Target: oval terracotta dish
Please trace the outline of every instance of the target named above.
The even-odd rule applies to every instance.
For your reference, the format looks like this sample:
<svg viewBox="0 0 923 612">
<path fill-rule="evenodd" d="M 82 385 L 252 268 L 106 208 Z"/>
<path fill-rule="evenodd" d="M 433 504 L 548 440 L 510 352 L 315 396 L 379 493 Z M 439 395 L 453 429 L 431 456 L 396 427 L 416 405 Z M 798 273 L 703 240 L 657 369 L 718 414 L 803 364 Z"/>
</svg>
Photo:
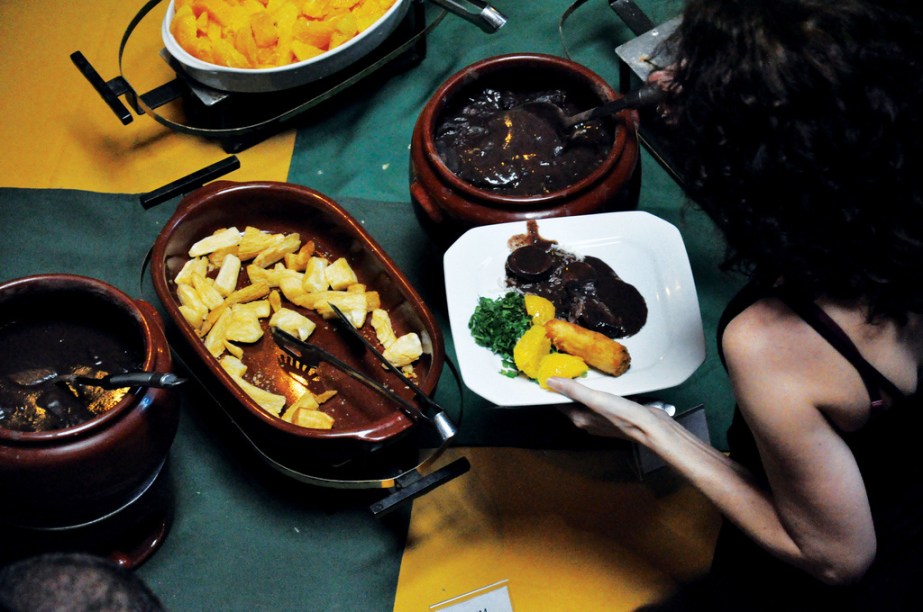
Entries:
<svg viewBox="0 0 923 612">
<path fill-rule="evenodd" d="M 414 331 L 422 337 L 425 353 L 414 365 L 418 385 L 426 394 L 434 392 L 444 361 L 443 335 L 430 311 L 401 271 L 357 220 L 330 198 L 309 188 L 288 183 L 266 182 L 237 183 L 222 181 L 207 185 L 184 198 L 155 241 L 152 254 L 152 273 L 155 289 L 175 327 L 193 367 L 200 366 L 203 381 L 251 443 L 274 461 L 292 469 L 317 470 L 318 460 L 331 465 L 396 441 L 412 428 L 413 422 L 389 400 L 324 365 L 323 375 L 335 380 L 337 394 L 321 408 L 335 418 L 330 430 L 305 428 L 287 422 L 261 408 L 230 377 L 180 313 L 174 278 L 189 258 L 190 245 L 221 228 L 251 226 L 275 233 L 298 233 L 303 241 L 314 240 L 320 253 L 332 260 L 343 255 L 369 289 L 380 292 L 381 307 L 389 312 L 397 335 Z M 414 396 L 371 355 L 338 329 L 339 321 L 325 320 L 312 311 L 296 308 L 318 324 L 308 339 L 410 399 Z M 268 332 L 258 342 L 245 346 L 248 375 L 279 389 L 291 386 L 292 371 L 278 361 L 282 353 Z M 242 270 L 240 287 L 248 283 Z M 367 322 L 363 332 L 373 339 Z"/>
<path fill-rule="evenodd" d="M 560 57 L 542 54 L 517 53 L 486 58 L 469 66 L 447 79 L 427 102 L 414 127 L 411 145 L 411 177 L 410 192 L 418 216 L 427 228 L 456 237 L 463 231 L 472 227 L 497 223 L 587 214 L 602 211 L 635 208 L 638 195 L 638 169 L 637 112 L 633 110 L 622 111 L 614 118 L 615 136 L 610 152 L 601 164 L 583 178 L 560 190 L 536 195 L 510 195 L 477 187 L 462 180 L 449 169 L 438 152 L 435 140 L 436 130 L 460 101 L 469 99 L 487 88 L 529 92 L 557 89 L 564 90 L 581 108 L 586 109 L 618 98 L 619 94 L 598 75 L 581 65 Z"/>
<path fill-rule="evenodd" d="M 113 518 L 137 502 L 158 478 L 178 428 L 179 410 L 175 390 L 135 387 L 104 413 L 73 426 L 42 431 L 25 431 L 0 428 L 0 520 L 6 529 L 21 528 L 34 534 L 46 532 L 51 545 L 81 529 L 105 524 L 112 528 Z M 62 274 L 28 276 L 0 284 L 0 320 L 9 323 L 24 317 L 54 317 L 56 311 L 70 308 L 82 325 L 106 328 L 143 357 L 143 371 L 169 371 L 173 362 L 158 313 L 148 302 L 132 299 L 118 289 L 94 278 Z M 116 535 L 109 529 L 104 533 L 95 533 L 93 547 L 99 547 Z M 132 562 L 139 562 L 157 546 L 159 540 L 137 554 Z M 27 548 L 38 541 L 26 540 L 20 544 Z"/>
</svg>

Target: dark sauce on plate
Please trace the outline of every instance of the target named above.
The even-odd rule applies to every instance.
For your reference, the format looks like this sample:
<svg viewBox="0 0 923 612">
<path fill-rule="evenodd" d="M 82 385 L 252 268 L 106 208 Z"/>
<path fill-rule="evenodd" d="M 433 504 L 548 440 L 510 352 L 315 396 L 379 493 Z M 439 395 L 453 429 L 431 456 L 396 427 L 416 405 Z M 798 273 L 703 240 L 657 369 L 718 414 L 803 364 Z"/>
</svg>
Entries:
<svg viewBox="0 0 923 612">
<path fill-rule="evenodd" d="M 563 90 L 528 92 L 487 88 L 447 112 L 435 133 L 435 144 L 440 157 L 449 169 L 462 180 L 478 188 L 515 196 L 541 195 L 561 190 L 589 175 L 606 159 L 614 141 L 614 135 L 609 123 L 604 121 L 589 122 L 575 128 L 568 134 L 560 133 L 553 120 L 539 112 L 518 108 L 527 103 L 545 101 L 561 108 L 569 115 L 580 111 Z"/>
<path fill-rule="evenodd" d="M 558 247 L 555 241 L 546 240 L 539 235 L 536 221 L 528 221 L 526 234 L 510 237 L 509 244 L 512 251 L 506 261 L 507 284 L 524 292 L 540 295 L 554 303 L 557 317 L 601 333 L 611 338 L 623 338 L 636 334 L 646 323 L 648 311 L 644 298 L 634 286 L 622 280 L 609 265 L 598 258 L 590 256 L 581 258 Z"/>
<path fill-rule="evenodd" d="M 132 331 L 126 315 L 108 316 L 98 311 L 94 313 L 92 322 L 76 315 L 57 314 L 53 319 L 39 311 L 31 313 L 22 312 L 0 324 L 0 427 L 11 430 L 32 432 L 62 429 L 84 422 L 111 409 L 126 395 L 127 389 L 105 390 L 97 387 L 63 383 L 51 380 L 55 374 L 77 374 L 95 377 L 141 369 L 145 363 L 138 331 Z M 59 305 L 59 310 L 70 310 L 75 304 L 65 302 Z"/>
</svg>

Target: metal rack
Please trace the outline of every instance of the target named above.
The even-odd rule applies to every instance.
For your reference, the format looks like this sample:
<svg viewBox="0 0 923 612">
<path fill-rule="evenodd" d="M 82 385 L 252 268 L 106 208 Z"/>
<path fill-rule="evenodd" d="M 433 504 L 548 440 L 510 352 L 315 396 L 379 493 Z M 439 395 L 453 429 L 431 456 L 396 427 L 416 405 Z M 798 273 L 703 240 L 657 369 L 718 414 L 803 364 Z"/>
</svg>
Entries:
<svg viewBox="0 0 923 612">
<path fill-rule="evenodd" d="M 294 120 L 302 114 L 346 93 L 356 85 L 372 78 L 387 79 L 419 64 L 425 58 L 427 38 L 447 13 L 451 12 L 477 25 L 485 32 L 495 32 L 507 22 L 503 15 L 480 0 L 430 0 L 444 9 L 427 23 L 424 0 L 413 0 L 405 18 L 385 41 L 365 57 L 337 73 L 305 85 L 285 90 L 262 93 L 243 93 L 220 91 L 198 82 L 183 71 L 182 67 L 163 50 L 160 55 L 176 73 L 176 78 L 145 93 L 138 93 L 121 73 L 122 56 L 128 40 L 139 24 L 161 0 L 148 0 L 131 22 L 123 36 L 119 52 L 120 75 L 106 81 L 79 50 L 71 54 L 71 60 L 123 124 L 131 123 L 136 115 L 147 115 L 163 125 L 176 131 L 215 140 L 229 153 L 240 152 L 291 126 Z M 182 103 L 184 122 L 173 121 L 159 114 L 156 109 L 178 100 Z"/>
</svg>

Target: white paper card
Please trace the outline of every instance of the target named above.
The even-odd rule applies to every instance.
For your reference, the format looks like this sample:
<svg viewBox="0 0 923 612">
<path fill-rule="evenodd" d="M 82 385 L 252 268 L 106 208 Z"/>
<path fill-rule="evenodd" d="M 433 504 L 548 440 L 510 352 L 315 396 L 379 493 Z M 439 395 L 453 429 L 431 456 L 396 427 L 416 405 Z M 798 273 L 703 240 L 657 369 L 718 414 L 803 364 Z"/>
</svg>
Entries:
<svg viewBox="0 0 923 612">
<path fill-rule="evenodd" d="M 460 596 L 429 606 L 432 612 L 513 612 L 507 579 Z"/>
</svg>

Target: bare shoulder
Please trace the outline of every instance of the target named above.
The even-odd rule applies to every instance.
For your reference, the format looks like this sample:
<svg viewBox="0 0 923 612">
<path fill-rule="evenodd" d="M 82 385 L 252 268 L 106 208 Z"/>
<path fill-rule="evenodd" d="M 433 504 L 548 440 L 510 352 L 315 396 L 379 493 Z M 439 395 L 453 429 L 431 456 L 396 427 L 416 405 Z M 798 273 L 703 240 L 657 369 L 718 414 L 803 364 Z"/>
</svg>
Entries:
<svg viewBox="0 0 923 612">
<path fill-rule="evenodd" d="M 861 379 L 833 349 L 801 319 L 776 299 L 764 299 L 746 309 L 728 325 L 723 338 L 723 346 L 730 376 L 739 408 L 758 442 L 765 462 L 771 471 L 792 477 L 796 473 L 803 482 L 808 481 L 826 459 L 818 449 L 828 449 L 840 438 L 827 420 L 831 413 L 848 412 L 842 408 L 855 393 L 862 395 Z"/>
<path fill-rule="evenodd" d="M 780 373 L 790 369 L 799 370 L 803 363 L 817 357 L 816 352 L 822 347 L 810 341 L 809 326 L 777 299 L 763 299 L 748 307 L 730 322 L 725 331 L 722 341 L 723 349 L 730 368 L 737 369 L 745 368 Z"/>
<path fill-rule="evenodd" d="M 811 418 L 824 414 L 845 429 L 853 429 L 862 424 L 867 416 L 868 396 L 858 371 L 825 340 L 797 315 L 777 299 L 763 299 L 745 310 L 729 324 L 722 341 L 729 373 L 742 409 L 752 413 L 781 404 L 787 406 L 786 413 L 802 419 L 810 414 Z"/>
</svg>

